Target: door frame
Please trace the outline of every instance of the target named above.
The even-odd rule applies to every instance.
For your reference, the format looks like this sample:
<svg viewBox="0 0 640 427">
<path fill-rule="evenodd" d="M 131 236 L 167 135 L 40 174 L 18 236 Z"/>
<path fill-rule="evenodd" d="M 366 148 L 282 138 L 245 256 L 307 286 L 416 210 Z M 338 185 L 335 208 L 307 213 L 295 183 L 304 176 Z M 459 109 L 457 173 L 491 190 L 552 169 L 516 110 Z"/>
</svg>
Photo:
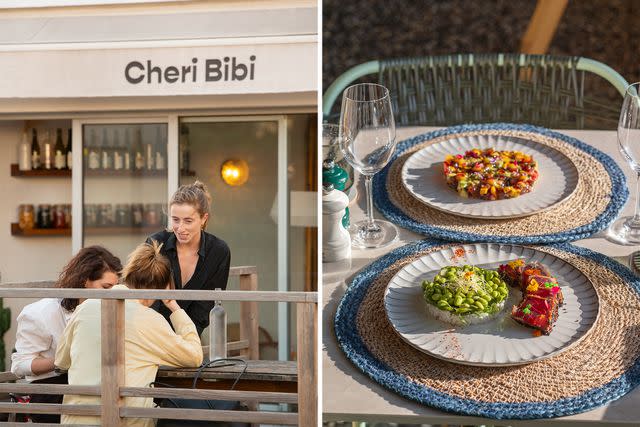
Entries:
<svg viewBox="0 0 640 427">
<path fill-rule="evenodd" d="M 179 123 L 194 123 L 255 122 L 278 122 L 277 182 L 277 290 L 281 292 L 285 292 L 290 290 L 289 277 L 289 197 L 287 168 L 288 164 L 287 127 L 287 115 L 256 115 L 218 116 L 214 117 L 208 116 L 195 115 L 180 117 Z M 278 316 L 277 320 L 278 340 L 278 360 L 289 360 L 290 337 L 289 328 L 289 306 L 285 303 L 278 303 Z M 176 155 L 178 149 L 176 145 Z"/>
</svg>

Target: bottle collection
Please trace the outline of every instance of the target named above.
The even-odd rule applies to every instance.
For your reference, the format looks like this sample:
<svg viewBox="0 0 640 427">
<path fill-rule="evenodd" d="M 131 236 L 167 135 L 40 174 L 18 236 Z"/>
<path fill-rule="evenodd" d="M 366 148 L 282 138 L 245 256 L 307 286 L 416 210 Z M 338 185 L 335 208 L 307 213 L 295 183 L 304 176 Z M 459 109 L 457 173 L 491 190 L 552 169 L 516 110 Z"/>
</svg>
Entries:
<svg viewBox="0 0 640 427">
<path fill-rule="evenodd" d="M 163 171 L 167 169 L 166 152 L 166 140 L 160 129 L 156 129 L 155 138 L 144 138 L 140 129 L 136 129 L 115 127 L 111 129 L 104 127 L 98 132 L 92 128 L 88 133 L 83 152 L 83 158 L 85 169 L 91 171 L 103 170 L 108 171 L 135 171 L 139 172 L 148 171 Z"/>
<path fill-rule="evenodd" d="M 105 227 L 161 227 L 167 223 L 167 217 L 163 210 L 163 205 L 159 203 L 133 204 L 87 204 L 84 208 L 84 226 L 88 228 Z M 36 209 L 33 204 L 20 204 L 18 210 L 18 225 L 21 230 L 26 231 L 34 229 L 65 229 L 71 227 L 71 204 L 39 204 Z"/>
<path fill-rule="evenodd" d="M 98 227 L 161 227 L 167 223 L 167 217 L 164 212 L 162 203 L 157 203 L 111 204 L 104 203 L 102 204 L 88 204 L 84 206 L 84 226 L 89 228 Z"/>
<path fill-rule="evenodd" d="M 100 175 L 139 174 L 143 176 L 151 172 L 167 171 L 167 126 L 154 124 L 126 125 L 86 125 L 83 129 L 82 159 L 83 174 L 95 172 Z M 72 170 L 72 130 L 68 128 L 33 128 L 24 129 L 18 148 L 18 167 L 20 171 Z M 83 205 L 83 227 L 88 228 L 122 228 L 161 227 L 167 224 L 167 218 L 163 204 L 157 203 L 99 203 Z M 71 204 L 21 204 L 18 209 L 18 228 L 22 231 L 45 229 L 71 229 Z M 190 171 L 190 154 L 189 131 L 188 126 L 182 125 L 179 134 L 179 153 L 178 157 L 180 172 Z M 44 175 L 40 171 L 36 176 Z"/>
<path fill-rule="evenodd" d="M 24 171 L 44 169 L 45 170 L 64 170 L 72 168 L 72 142 L 71 129 L 67 130 L 66 145 L 63 141 L 63 130 L 57 127 L 54 138 L 50 129 L 46 129 L 39 134 L 37 129 L 33 128 L 30 132 L 24 129 L 21 141 L 19 145 L 18 162 L 19 170 Z M 30 141 L 29 134 L 31 135 Z"/>
<path fill-rule="evenodd" d="M 160 127 L 156 127 L 154 135 L 143 134 L 140 128 L 116 126 L 102 126 L 98 128 L 92 128 L 84 134 L 83 164 L 86 171 L 138 171 L 163 171 L 167 169 L 166 135 Z M 54 133 L 49 129 L 40 130 L 33 128 L 23 132 L 18 148 L 18 167 L 19 171 L 40 170 L 61 170 L 72 169 L 72 137 L 71 128 L 67 129 L 67 136 L 63 139 L 63 129 L 57 128 Z M 179 169 L 184 172 L 190 170 L 189 136 L 187 126 L 182 126 L 179 138 Z"/>
<path fill-rule="evenodd" d="M 19 220 L 18 225 L 21 230 L 44 229 L 65 229 L 71 227 L 71 204 L 39 204 L 36 211 L 33 204 L 21 204 L 19 207 Z"/>
</svg>

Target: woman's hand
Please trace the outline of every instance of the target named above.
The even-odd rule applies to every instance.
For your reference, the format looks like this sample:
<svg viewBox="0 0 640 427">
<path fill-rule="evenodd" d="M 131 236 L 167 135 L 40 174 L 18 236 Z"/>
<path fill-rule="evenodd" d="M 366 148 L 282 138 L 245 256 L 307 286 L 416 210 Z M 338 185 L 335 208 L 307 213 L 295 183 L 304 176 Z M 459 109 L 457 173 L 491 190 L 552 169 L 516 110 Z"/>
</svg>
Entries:
<svg viewBox="0 0 640 427">
<path fill-rule="evenodd" d="M 177 300 L 170 299 L 172 300 L 162 300 L 163 303 L 172 313 L 180 309 L 180 307 L 176 301 Z"/>
<path fill-rule="evenodd" d="M 163 303 L 172 313 L 180 309 L 180 307 L 177 303 L 176 300 L 170 299 L 166 299 L 168 300 L 162 300 Z M 165 289 L 170 290 L 174 290 L 173 282 L 171 280 L 167 285 Z"/>
</svg>

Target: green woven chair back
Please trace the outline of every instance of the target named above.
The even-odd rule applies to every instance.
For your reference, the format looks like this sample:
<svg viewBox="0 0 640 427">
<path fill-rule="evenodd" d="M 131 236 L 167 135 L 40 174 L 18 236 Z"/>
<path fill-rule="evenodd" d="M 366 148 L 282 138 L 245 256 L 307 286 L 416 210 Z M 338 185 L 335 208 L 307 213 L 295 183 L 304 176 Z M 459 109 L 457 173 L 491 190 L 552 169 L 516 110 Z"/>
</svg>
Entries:
<svg viewBox="0 0 640 427">
<path fill-rule="evenodd" d="M 581 58 L 544 55 L 498 54 L 467 54 L 463 55 L 449 55 L 379 61 L 377 82 L 390 88 L 397 126 L 447 126 L 456 124 L 500 122 L 525 123 L 558 129 L 616 129 L 622 98 L 611 87 L 604 78 L 579 66 Z M 615 88 L 620 92 L 625 80 L 608 67 L 595 61 L 587 60 L 593 63 L 602 65 L 608 74 L 614 73 L 617 84 Z M 339 105 L 332 114 L 339 114 Z M 593 88 L 600 89 L 597 96 Z"/>
</svg>

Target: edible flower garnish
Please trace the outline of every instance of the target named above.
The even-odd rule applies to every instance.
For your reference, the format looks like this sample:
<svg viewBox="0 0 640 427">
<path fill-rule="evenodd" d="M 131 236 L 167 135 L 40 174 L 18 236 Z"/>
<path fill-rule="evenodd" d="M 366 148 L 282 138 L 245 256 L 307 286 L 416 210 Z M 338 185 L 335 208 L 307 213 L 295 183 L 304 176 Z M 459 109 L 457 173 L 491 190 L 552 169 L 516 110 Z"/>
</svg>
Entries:
<svg viewBox="0 0 640 427">
<path fill-rule="evenodd" d="M 519 267 L 524 265 L 524 260 L 520 259 L 518 259 L 513 261 L 512 261 L 507 264 L 511 267 Z"/>
<path fill-rule="evenodd" d="M 532 279 L 526 289 L 527 291 L 531 292 L 535 292 L 537 291 L 539 287 L 539 283 L 534 279 Z"/>
</svg>

